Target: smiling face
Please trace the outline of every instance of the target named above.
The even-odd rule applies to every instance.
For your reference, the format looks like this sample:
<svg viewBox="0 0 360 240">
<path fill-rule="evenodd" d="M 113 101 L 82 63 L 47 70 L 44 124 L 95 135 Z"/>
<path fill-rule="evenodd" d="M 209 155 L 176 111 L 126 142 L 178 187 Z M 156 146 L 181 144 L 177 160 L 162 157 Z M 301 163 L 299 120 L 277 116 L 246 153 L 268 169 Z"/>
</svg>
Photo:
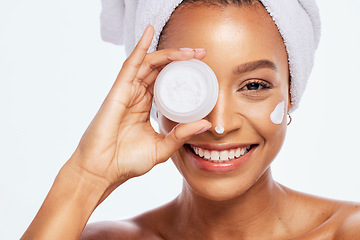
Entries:
<svg viewBox="0 0 360 240">
<path fill-rule="evenodd" d="M 286 132 L 286 119 L 285 114 L 289 106 L 289 73 L 287 56 L 285 46 L 276 26 L 267 12 L 260 3 L 242 7 L 230 5 L 225 7 L 208 6 L 204 5 L 179 7 L 172 15 L 159 42 L 158 49 L 190 47 L 207 49 L 207 55 L 202 61 L 209 65 L 214 71 L 218 79 L 220 91 L 215 109 L 205 118 L 213 124 L 211 129 L 194 137 L 185 145 L 172 155 L 172 159 L 192 190 L 209 199 L 218 200 L 231 199 L 242 194 L 257 182 L 266 181 L 267 172 L 271 163 L 281 148 Z M 161 113 L 158 120 L 161 133 L 168 133 L 177 124 L 167 119 Z M 283 106 L 283 118 L 281 122 L 281 108 L 279 117 L 279 110 L 273 114 L 278 105 Z M 274 123 L 269 116 L 276 115 L 278 122 Z M 214 129 L 221 125 L 224 129 L 223 133 Z"/>
</svg>

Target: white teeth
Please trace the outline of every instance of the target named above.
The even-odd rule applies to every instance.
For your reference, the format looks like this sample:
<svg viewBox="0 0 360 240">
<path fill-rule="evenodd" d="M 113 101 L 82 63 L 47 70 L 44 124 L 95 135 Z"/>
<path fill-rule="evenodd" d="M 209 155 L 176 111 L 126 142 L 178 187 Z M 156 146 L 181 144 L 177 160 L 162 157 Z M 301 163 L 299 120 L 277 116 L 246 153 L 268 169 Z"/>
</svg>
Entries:
<svg viewBox="0 0 360 240">
<path fill-rule="evenodd" d="M 241 149 L 239 148 L 238 147 L 235 151 L 235 156 L 236 158 L 240 157 L 241 153 Z"/>
<path fill-rule="evenodd" d="M 229 159 L 234 159 L 235 157 L 235 150 L 233 149 L 232 148 L 229 152 Z"/>
<path fill-rule="evenodd" d="M 228 160 L 229 158 L 229 151 L 223 150 L 225 151 L 221 151 L 220 154 L 220 160 Z"/>
<path fill-rule="evenodd" d="M 211 151 L 211 160 L 219 160 L 219 151 Z"/>
<path fill-rule="evenodd" d="M 204 153 L 204 158 L 206 159 L 210 159 L 211 158 L 210 151 L 209 150 L 205 150 Z"/>
<path fill-rule="evenodd" d="M 234 159 L 244 155 L 248 152 L 251 147 L 249 144 L 248 146 L 240 148 L 241 147 L 232 149 L 219 151 L 215 150 L 201 149 L 203 148 L 197 147 L 191 146 L 191 147 L 195 153 L 197 155 L 204 159 L 217 163 L 226 162 Z"/>
<path fill-rule="evenodd" d="M 247 150 L 247 148 L 241 148 L 240 151 L 240 155 L 244 155 Z"/>
<path fill-rule="evenodd" d="M 205 156 L 204 155 L 204 153 L 203 149 L 199 148 L 198 149 L 198 153 L 195 153 L 201 157 Z"/>
</svg>

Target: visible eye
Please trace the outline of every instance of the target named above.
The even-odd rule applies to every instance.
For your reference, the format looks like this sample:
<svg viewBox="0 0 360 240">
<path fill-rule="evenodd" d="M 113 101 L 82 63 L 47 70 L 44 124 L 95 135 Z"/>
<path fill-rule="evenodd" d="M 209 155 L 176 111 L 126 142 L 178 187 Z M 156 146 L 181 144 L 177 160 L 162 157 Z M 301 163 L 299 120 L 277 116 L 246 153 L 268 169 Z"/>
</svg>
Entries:
<svg viewBox="0 0 360 240">
<path fill-rule="evenodd" d="M 255 91 L 264 89 L 268 89 L 272 87 L 267 83 L 263 81 L 256 80 L 254 81 L 248 82 L 245 86 L 240 89 L 239 90 L 239 91 L 242 90 Z"/>
</svg>

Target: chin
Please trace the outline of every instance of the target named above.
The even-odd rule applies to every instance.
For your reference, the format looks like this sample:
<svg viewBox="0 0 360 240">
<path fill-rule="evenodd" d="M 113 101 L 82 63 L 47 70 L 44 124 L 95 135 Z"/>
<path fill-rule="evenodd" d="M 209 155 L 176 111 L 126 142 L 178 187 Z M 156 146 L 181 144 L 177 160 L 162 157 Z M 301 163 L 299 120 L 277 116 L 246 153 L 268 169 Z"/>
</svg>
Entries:
<svg viewBox="0 0 360 240">
<path fill-rule="evenodd" d="M 200 197 L 211 201 L 221 202 L 225 201 L 229 201 L 237 198 L 244 195 L 250 187 L 251 186 L 240 186 L 240 184 L 226 184 L 228 185 L 224 186 L 221 180 L 218 184 L 211 184 L 213 185 L 206 184 L 206 186 L 200 185 L 201 184 L 197 184 L 194 186 L 189 186 L 192 190 L 194 192 Z"/>
<path fill-rule="evenodd" d="M 183 192 L 198 196 L 198 197 L 212 201 L 229 201 L 240 197 L 247 193 L 250 188 L 256 183 L 258 178 L 258 174 L 254 174 L 248 173 L 244 175 L 219 175 L 215 176 L 197 175 L 190 175 L 183 172 L 181 173 L 184 179 L 183 184 Z"/>
</svg>

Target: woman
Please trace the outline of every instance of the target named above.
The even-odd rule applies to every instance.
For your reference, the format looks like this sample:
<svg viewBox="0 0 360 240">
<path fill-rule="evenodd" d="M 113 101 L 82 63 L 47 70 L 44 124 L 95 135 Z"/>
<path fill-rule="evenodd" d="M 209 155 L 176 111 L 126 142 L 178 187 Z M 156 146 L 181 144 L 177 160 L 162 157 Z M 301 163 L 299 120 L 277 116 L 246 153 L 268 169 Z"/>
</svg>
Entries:
<svg viewBox="0 0 360 240">
<path fill-rule="evenodd" d="M 280 150 L 285 137 L 287 124 L 285 114 L 280 122 L 272 121 L 270 116 L 278 106 L 282 106 L 285 112 L 292 111 L 299 101 L 298 87 L 294 87 L 296 72 L 285 36 L 280 34 L 277 26 L 264 6 L 259 1 L 183 1 L 176 9 L 162 31 L 157 46 L 158 51 L 147 53 L 154 35 L 154 29 L 151 25 L 147 26 L 142 37 L 122 68 L 113 86 L 96 116 L 86 131 L 73 155 L 60 171 L 44 203 L 22 239 L 107 239 L 360 239 L 360 212 L 358 204 L 324 199 L 296 192 L 277 183 L 272 179 L 270 165 Z M 167 119 L 159 112 L 157 118 L 161 134 L 157 134 L 150 125 L 150 114 L 152 99 L 152 86 L 160 70 L 168 63 L 178 60 L 187 60 L 193 58 L 201 60 L 209 65 L 215 72 L 220 86 L 218 102 L 211 113 L 203 120 L 186 124 L 178 124 Z M 183 190 L 177 198 L 166 205 L 129 220 L 117 222 L 94 223 L 84 228 L 92 212 L 112 191 L 129 179 L 144 174 L 157 164 L 166 161 L 170 156 L 184 178 Z M 214 128 L 219 125 L 224 127 L 224 133 L 218 133 Z M 211 158 L 202 156 L 207 151 Z M 225 156 L 224 162 L 220 161 L 220 155 Z M 234 156 L 237 150 L 242 154 Z"/>
</svg>

